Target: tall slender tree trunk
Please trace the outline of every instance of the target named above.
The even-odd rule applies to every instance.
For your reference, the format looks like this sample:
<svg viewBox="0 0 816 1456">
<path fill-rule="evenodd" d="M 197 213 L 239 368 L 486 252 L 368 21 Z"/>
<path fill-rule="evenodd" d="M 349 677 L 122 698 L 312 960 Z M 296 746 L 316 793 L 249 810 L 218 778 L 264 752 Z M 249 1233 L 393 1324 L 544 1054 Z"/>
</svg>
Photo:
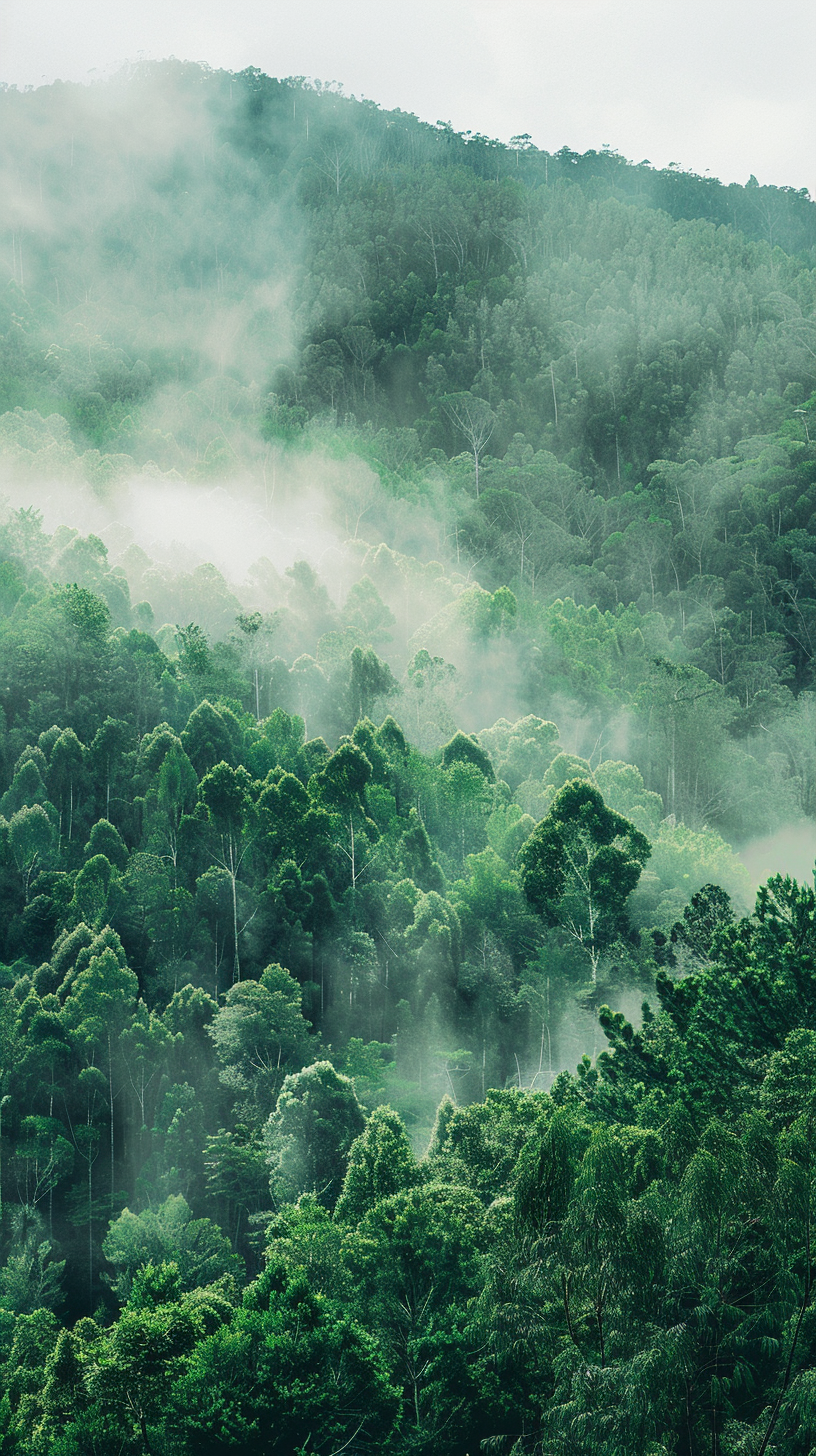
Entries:
<svg viewBox="0 0 816 1456">
<path fill-rule="evenodd" d="M 237 882 L 237 869 L 235 861 L 235 846 L 231 835 L 229 841 L 229 855 L 232 895 L 234 944 L 234 967 L 233 978 L 234 982 L 240 982 L 241 978 L 238 939 Z"/>
<path fill-rule="evenodd" d="M 92 1169 L 91 1146 L 89 1140 L 88 1153 L 88 1236 L 89 1240 L 88 1257 L 89 1301 L 89 1314 L 93 1308 L 93 1229 L 92 1206 Z M 88 1124 L 90 1128 L 90 1118 Z"/>
<path fill-rule="evenodd" d="M 114 1209 L 114 1168 L 115 1164 L 114 1155 L 114 1099 L 112 1069 L 112 1050 L 110 1029 L 108 1029 L 109 1085 L 110 1146 L 110 1209 Z"/>
<path fill-rule="evenodd" d="M 3 1206 L 2 1201 L 2 1114 L 4 1098 L 0 1100 L 0 1230 L 2 1227 Z"/>
</svg>

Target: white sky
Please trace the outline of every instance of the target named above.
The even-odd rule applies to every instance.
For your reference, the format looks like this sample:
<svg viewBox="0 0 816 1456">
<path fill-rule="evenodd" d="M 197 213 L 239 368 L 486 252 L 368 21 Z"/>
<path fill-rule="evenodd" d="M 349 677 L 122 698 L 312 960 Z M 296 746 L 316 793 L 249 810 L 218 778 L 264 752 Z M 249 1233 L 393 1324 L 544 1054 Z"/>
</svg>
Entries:
<svg viewBox="0 0 816 1456">
<path fill-rule="evenodd" d="M 141 56 L 157 59 L 170 55 L 235 70 L 253 64 L 273 76 L 299 75 L 341 82 L 346 92 L 411 112 L 428 121 L 442 120 L 505 140 L 522 131 L 547 150 L 611 146 L 633 160 L 648 158 L 658 167 L 675 161 L 685 168 L 744 183 L 752 171 L 761 182 L 816 189 L 816 4 L 811 0 L 508 0 L 231 0 L 4 0 L 0 14 L 0 80 L 23 87 L 60 79 L 85 81 Z"/>
</svg>

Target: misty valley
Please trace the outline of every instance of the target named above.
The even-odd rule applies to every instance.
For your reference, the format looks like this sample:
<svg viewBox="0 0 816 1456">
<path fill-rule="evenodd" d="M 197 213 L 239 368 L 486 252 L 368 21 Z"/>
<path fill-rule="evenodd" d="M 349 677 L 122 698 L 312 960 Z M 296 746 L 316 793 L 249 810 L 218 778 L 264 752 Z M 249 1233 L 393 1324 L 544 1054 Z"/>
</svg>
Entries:
<svg viewBox="0 0 816 1456">
<path fill-rule="evenodd" d="M 816 211 L 806 190 L 730 184 L 602 151 L 544 153 L 520 135 L 508 145 L 345 96 L 339 87 L 170 61 L 133 67 L 105 83 L 0 90 L 0 1452 L 28 1456 L 363 1456 L 810 1456 L 816 1440 Z"/>
</svg>

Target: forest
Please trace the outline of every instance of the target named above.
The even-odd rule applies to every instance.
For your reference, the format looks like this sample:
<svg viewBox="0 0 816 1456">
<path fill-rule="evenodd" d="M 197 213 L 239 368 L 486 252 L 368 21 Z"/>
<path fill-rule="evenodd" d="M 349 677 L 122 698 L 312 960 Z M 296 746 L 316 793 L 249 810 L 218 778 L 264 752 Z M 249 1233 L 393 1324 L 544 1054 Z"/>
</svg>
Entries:
<svg viewBox="0 0 816 1456">
<path fill-rule="evenodd" d="M 24 1456 L 365 1456 L 810 1456 L 816 1437 L 816 208 L 806 190 L 730 184 L 601 151 L 545 153 L 523 135 L 506 144 L 346 96 L 338 86 L 171 62 L 138 65 L 103 83 L 0 89 L 0 1424 L 0 1452 Z"/>
</svg>

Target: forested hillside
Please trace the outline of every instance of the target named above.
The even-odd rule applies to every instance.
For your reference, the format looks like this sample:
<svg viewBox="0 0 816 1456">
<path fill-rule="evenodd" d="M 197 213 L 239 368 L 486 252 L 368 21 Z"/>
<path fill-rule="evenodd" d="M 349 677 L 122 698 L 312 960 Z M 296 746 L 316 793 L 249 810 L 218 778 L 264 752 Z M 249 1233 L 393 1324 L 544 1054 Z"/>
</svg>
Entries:
<svg viewBox="0 0 816 1456">
<path fill-rule="evenodd" d="M 344 97 L 336 88 L 166 62 L 93 86 L 0 92 L 0 895 L 0 1450 L 27 1453 L 471 1453 L 480 1449 L 552 1456 L 808 1456 L 816 1438 L 816 1164 L 816 832 L 816 208 L 805 191 L 720 183 L 602 152 L 545 154 L 519 136 L 508 146 Z"/>
</svg>

